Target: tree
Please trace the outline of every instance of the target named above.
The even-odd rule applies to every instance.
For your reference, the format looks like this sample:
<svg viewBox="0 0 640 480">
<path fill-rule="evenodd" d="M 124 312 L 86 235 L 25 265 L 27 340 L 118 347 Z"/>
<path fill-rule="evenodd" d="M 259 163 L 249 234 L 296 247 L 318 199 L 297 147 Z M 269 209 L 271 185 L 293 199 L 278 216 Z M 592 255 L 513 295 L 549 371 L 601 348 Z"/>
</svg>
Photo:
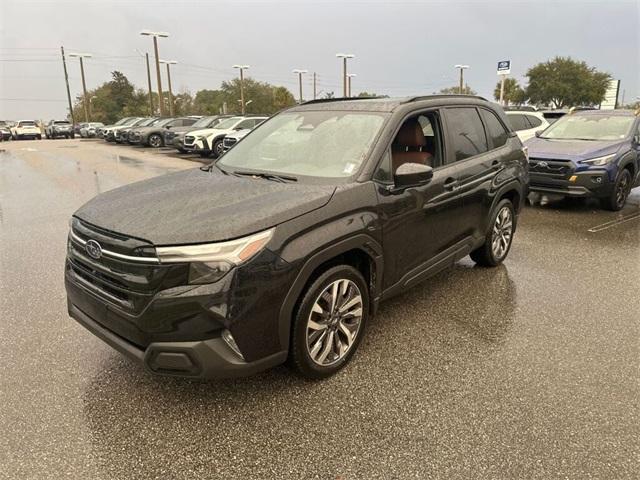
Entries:
<svg viewBox="0 0 640 480">
<path fill-rule="evenodd" d="M 356 96 L 365 98 L 368 97 L 388 97 L 385 95 L 381 95 L 374 93 L 372 93 L 365 91 L 361 92 Z"/>
<path fill-rule="evenodd" d="M 296 101 L 292 94 L 284 87 L 277 87 L 265 82 L 257 81 L 249 77 L 244 79 L 244 96 L 246 104 L 246 112 L 251 113 L 272 114 L 283 108 L 295 105 Z M 229 113 L 240 113 L 241 109 L 240 101 L 240 81 L 237 77 L 232 80 L 223 82 L 220 89 L 227 104 L 227 108 Z"/>
<path fill-rule="evenodd" d="M 206 115 L 215 115 L 221 113 L 225 100 L 224 93 L 220 90 L 214 90 L 204 89 L 197 92 L 194 98 L 192 107 L 195 114 Z"/>
<path fill-rule="evenodd" d="M 441 89 L 439 93 L 442 94 L 459 94 L 460 90 L 459 86 L 451 86 L 453 87 L 449 87 Z M 467 85 L 465 85 L 465 86 L 462 93 L 468 95 L 476 95 L 478 94 Z"/>
<path fill-rule="evenodd" d="M 519 105 L 524 103 L 526 100 L 526 94 L 522 87 L 518 83 L 516 79 L 512 78 L 505 78 L 504 87 L 504 96 L 503 98 L 506 104 L 506 105 L 513 104 Z M 501 82 L 498 82 L 494 91 L 494 97 L 496 101 L 500 99 Z"/>
<path fill-rule="evenodd" d="M 608 73 L 598 71 L 594 68 L 589 66 L 583 61 L 576 61 L 569 57 L 556 57 L 549 61 L 538 64 L 528 70 L 526 75 L 529 80 L 526 95 L 531 103 L 544 104 L 552 104 L 556 108 L 586 105 L 599 105 L 604 99 L 607 87 L 611 77 Z"/>
</svg>

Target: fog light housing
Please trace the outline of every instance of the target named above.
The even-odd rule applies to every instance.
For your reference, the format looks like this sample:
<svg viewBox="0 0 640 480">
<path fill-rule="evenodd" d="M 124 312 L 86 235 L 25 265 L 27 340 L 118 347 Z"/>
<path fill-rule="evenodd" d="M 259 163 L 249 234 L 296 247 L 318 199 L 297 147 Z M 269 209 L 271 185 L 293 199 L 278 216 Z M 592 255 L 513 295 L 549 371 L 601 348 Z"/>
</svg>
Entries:
<svg viewBox="0 0 640 480">
<path fill-rule="evenodd" d="M 598 184 L 601 184 L 603 180 L 601 176 L 593 176 L 592 178 L 591 176 L 591 181 Z"/>
<path fill-rule="evenodd" d="M 243 360 L 244 360 L 244 358 L 237 345 L 231 333 L 228 329 L 224 329 L 222 333 L 222 338 L 227 345 Z"/>
</svg>

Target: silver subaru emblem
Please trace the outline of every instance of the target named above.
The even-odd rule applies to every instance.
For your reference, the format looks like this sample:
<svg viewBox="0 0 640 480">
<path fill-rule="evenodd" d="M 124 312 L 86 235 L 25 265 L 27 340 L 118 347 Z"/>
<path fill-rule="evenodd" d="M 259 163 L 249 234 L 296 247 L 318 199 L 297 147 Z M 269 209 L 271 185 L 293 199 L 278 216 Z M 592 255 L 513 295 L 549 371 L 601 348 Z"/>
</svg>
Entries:
<svg viewBox="0 0 640 480">
<path fill-rule="evenodd" d="M 89 256 L 90 256 L 95 259 L 99 259 L 102 255 L 102 249 L 100 245 L 97 241 L 93 240 L 88 240 L 85 246 L 85 250 Z"/>
<path fill-rule="evenodd" d="M 545 161 L 539 161 L 537 165 L 542 168 L 546 168 L 548 167 L 548 163 Z"/>
</svg>

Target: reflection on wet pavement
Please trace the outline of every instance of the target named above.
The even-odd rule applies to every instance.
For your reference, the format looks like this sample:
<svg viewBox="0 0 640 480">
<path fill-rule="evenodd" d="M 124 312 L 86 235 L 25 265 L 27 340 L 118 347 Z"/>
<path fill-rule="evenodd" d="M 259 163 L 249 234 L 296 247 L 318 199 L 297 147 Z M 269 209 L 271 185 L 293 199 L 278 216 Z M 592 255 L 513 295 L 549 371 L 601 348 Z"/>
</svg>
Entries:
<svg viewBox="0 0 640 480">
<path fill-rule="evenodd" d="M 68 216 L 98 191 L 198 164 L 136 150 L 105 147 L 89 142 L 33 142 L 36 153 L 12 143 L 0 157 L 0 299 L 3 372 L 0 378 L 0 452 L 7 452 L 0 466 L 0 478 L 248 478 L 386 479 L 391 478 L 635 478 L 639 433 L 638 400 L 640 237 L 640 218 L 592 233 L 588 229 L 640 211 L 634 202 L 620 213 L 604 212 L 589 202 L 573 204 L 553 199 L 527 207 L 521 217 L 513 248 L 505 265 L 495 269 L 476 268 L 467 258 L 421 285 L 381 305 L 351 365 L 340 374 L 323 382 L 302 381 L 283 367 L 246 379 L 210 382 L 151 377 L 67 318 L 62 277 Z M 64 143 L 79 145 L 74 149 L 62 148 Z"/>
</svg>

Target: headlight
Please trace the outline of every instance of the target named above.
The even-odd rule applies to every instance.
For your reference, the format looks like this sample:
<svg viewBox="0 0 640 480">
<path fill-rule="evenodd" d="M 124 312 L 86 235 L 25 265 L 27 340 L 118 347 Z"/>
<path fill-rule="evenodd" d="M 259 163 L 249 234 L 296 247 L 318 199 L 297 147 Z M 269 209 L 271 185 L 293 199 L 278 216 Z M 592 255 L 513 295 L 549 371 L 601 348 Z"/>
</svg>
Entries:
<svg viewBox="0 0 640 480">
<path fill-rule="evenodd" d="M 580 161 L 579 163 L 589 165 L 596 166 L 600 166 L 605 165 L 611 162 L 616 156 L 615 152 L 614 154 L 611 154 L 603 156 L 585 160 Z"/>
<path fill-rule="evenodd" d="M 273 236 L 274 228 L 235 240 L 206 244 L 156 247 L 156 253 L 161 264 L 174 263 L 190 263 L 189 270 L 189 283 L 211 283 L 221 278 L 235 266 L 247 261 L 261 251 Z"/>
</svg>

